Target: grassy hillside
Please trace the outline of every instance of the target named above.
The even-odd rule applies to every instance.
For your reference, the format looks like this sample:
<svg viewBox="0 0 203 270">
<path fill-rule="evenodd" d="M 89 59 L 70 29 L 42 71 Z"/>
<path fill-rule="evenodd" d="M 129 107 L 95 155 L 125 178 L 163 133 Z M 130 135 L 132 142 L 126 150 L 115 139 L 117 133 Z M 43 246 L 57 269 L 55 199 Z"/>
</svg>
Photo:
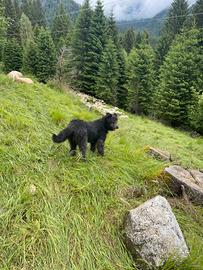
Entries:
<svg viewBox="0 0 203 270">
<path fill-rule="evenodd" d="M 31 86 L 17 84 L 0 75 L 0 203 L 0 270 L 28 270 L 61 270 L 65 269 L 78 270 L 111 270 L 115 269 L 130 270 L 134 269 L 133 261 L 123 245 L 122 236 L 122 222 L 126 211 L 137 206 L 149 198 L 157 194 L 167 194 L 167 190 L 157 179 L 166 164 L 154 160 L 145 154 L 145 147 L 150 145 L 170 151 L 184 166 L 201 167 L 203 163 L 203 138 L 190 138 L 188 135 L 143 118 L 132 116 L 128 119 L 119 120 L 120 129 L 108 136 L 105 158 L 99 157 L 95 154 L 88 153 L 88 162 L 84 163 L 80 160 L 80 156 L 70 158 L 67 154 L 67 144 L 53 145 L 51 141 L 51 134 L 60 130 L 70 120 L 76 117 L 89 120 L 99 117 L 97 113 L 87 111 L 85 107 L 74 97 L 38 84 Z M 181 200 L 173 199 L 171 201 L 178 220 L 191 250 L 191 256 L 183 265 L 175 269 L 203 269 L 203 208 L 189 204 Z M 142 186 L 142 197 L 137 193 Z M 173 269 L 169 265 L 162 269 Z"/>
</svg>

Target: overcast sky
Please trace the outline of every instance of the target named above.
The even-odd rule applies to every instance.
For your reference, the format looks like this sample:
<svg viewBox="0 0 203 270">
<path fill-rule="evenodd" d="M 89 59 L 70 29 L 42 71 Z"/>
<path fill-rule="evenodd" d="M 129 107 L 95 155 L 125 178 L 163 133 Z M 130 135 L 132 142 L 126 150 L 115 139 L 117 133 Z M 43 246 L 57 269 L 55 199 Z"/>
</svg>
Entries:
<svg viewBox="0 0 203 270">
<path fill-rule="evenodd" d="M 107 15 L 113 8 L 114 14 L 117 20 L 125 20 L 134 19 L 149 18 L 155 15 L 161 11 L 166 8 L 171 4 L 172 0 L 103 0 L 105 11 Z M 95 4 L 97 0 L 91 0 L 92 5 L 94 5 Z M 74 0 L 79 3 L 83 3 L 83 0 Z M 190 5 L 191 4 L 195 2 L 195 0 L 189 0 Z"/>
</svg>

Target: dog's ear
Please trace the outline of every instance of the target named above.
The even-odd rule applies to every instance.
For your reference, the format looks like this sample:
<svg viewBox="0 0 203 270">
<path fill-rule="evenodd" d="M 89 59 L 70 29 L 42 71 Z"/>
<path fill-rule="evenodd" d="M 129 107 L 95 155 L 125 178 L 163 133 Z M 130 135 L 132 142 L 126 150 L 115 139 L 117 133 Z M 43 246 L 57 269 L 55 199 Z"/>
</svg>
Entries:
<svg viewBox="0 0 203 270">
<path fill-rule="evenodd" d="M 111 116 L 111 113 L 106 113 L 105 117 L 107 118 Z"/>
</svg>

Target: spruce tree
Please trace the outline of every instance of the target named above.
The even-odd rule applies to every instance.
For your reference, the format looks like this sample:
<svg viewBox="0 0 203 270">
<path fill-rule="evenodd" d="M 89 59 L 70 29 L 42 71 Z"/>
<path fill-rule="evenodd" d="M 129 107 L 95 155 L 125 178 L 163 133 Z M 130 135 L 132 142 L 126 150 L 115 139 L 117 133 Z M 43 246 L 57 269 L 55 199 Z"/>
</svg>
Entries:
<svg viewBox="0 0 203 270">
<path fill-rule="evenodd" d="M 67 37 L 70 32 L 71 28 L 71 22 L 68 16 L 65 12 L 64 8 L 62 4 L 60 4 L 55 17 L 53 21 L 51 31 L 53 40 L 58 51 L 61 47 L 62 48 L 66 41 Z"/>
<path fill-rule="evenodd" d="M 37 67 L 37 77 L 39 81 L 45 83 L 54 76 L 55 72 L 56 64 L 56 56 L 54 44 L 51 35 L 49 31 L 44 29 L 45 28 L 41 28 L 38 35 L 37 40 L 37 62 L 38 60 Z"/>
<path fill-rule="evenodd" d="M 32 16 L 31 20 L 33 24 L 33 26 L 38 25 L 43 27 L 47 26 L 46 25 L 45 13 L 42 6 L 41 0 L 34 0 L 32 1 L 31 12 Z"/>
<path fill-rule="evenodd" d="M 17 20 L 19 21 L 21 16 L 21 9 L 19 5 L 19 0 L 13 0 L 13 3 L 14 7 Z"/>
<path fill-rule="evenodd" d="M 117 94 L 117 105 L 119 108 L 126 109 L 127 105 L 127 96 L 126 79 L 127 81 L 126 72 L 126 64 L 127 56 L 125 50 L 121 48 L 120 48 L 118 49 L 117 50 L 118 71 L 118 75 Z"/>
<path fill-rule="evenodd" d="M 86 83 L 86 79 L 84 75 L 85 71 L 85 67 L 89 50 L 90 50 L 88 40 L 89 42 L 90 28 L 92 16 L 92 11 L 90 7 L 89 0 L 85 0 L 85 1 L 81 9 L 76 22 L 71 45 L 72 49 L 72 68 L 70 72 L 70 76 L 72 77 L 72 84 L 80 90 L 85 90 Z"/>
<path fill-rule="evenodd" d="M 31 22 L 33 27 L 37 26 L 36 25 L 45 27 L 46 25 L 45 14 L 43 9 L 42 4 L 40 0 L 22 0 L 21 8 L 23 13 L 29 18 Z"/>
<path fill-rule="evenodd" d="M 129 54 L 132 49 L 135 45 L 136 41 L 135 33 L 134 33 L 133 29 L 129 29 L 125 34 L 123 40 L 123 46 L 127 53 Z"/>
<path fill-rule="evenodd" d="M 107 39 L 106 30 L 106 19 L 104 15 L 103 6 L 100 0 L 98 0 L 94 11 L 90 28 L 90 33 L 88 41 L 88 46 L 89 48 L 85 64 L 84 81 L 84 91 L 91 94 L 91 95 L 95 95 L 95 87 L 99 69 L 99 65 L 101 60 L 102 53 L 106 43 L 106 37 Z"/>
<path fill-rule="evenodd" d="M 26 45 L 28 40 L 30 40 L 34 39 L 34 35 L 31 22 L 30 21 L 28 17 L 23 13 L 22 14 L 20 20 L 20 31 L 21 43 L 24 49 Z"/>
<path fill-rule="evenodd" d="M 16 13 L 14 4 L 13 4 L 12 0 L 5 0 L 5 5 L 4 14 L 6 19 L 8 23 L 7 27 L 7 31 L 6 34 L 8 39 L 13 38 L 18 39 L 20 42 L 20 35 L 19 24 L 19 20 Z"/>
<path fill-rule="evenodd" d="M 202 28 L 203 26 L 203 0 L 197 0 L 197 2 L 196 2 L 192 11 L 193 14 L 195 14 L 194 16 L 196 25 L 198 28 Z"/>
<path fill-rule="evenodd" d="M 115 46 L 112 40 L 110 39 L 107 44 L 104 50 L 103 51 L 100 64 L 97 78 L 96 83 L 96 96 L 102 99 L 106 102 L 115 106 L 117 103 L 117 90 L 119 73 L 119 69 L 117 57 L 117 51 Z"/>
<path fill-rule="evenodd" d="M 3 51 L 3 57 L 4 71 L 8 73 L 9 72 L 13 70 L 20 71 L 20 70 L 22 66 L 22 49 L 20 45 L 19 44 L 18 40 L 14 38 L 10 38 L 5 41 L 5 45 Z"/>
<path fill-rule="evenodd" d="M 25 71 L 34 75 L 37 76 L 38 66 L 38 49 L 37 45 L 33 39 L 28 39 L 24 48 L 23 63 L 23 68 Z"/>
<path fill-rule="evenodd" d="M 162 30 L 160 39 L 157 46 L 156 56 L 157 60 L 156 59 L 157 65 L 157 70 L 163 62 L 174 39 L 176 35 L 180 33 L 182 29 L 187 18 L 188 12 L 188 5 L 187 0 L 174 0 L 169 11 L 168 16 Z"/>
<path fill-rule="evenodd" d="M 107 34 L 109 39 L 110 37 L 113 41 L 116 47 L 120 46 L 119 45 L 119 41 L 118 32 L 117 28 L 116 23 L 113 12 L 111 12 L 110 16 L 107 21 Z"/>
<path fill-rule="evenodd" d="M 128 100 L 128 105 L 129 111 L 134 113 L 141 114 L 149 114 L 150 112 L 152 98 L 154 89 L 153 90 L 154 78 L 154 52 L 150 45 L 143 43 L 139 49 L 134 48 L 129 55 L 128 59 L 127 70 L 127 78 Z"/>
<path fill-rule="evenodd" d="M 7 23 L 6 25 L 6 20 L 4 14 L 4 7 L 3 3 L 0 3 L 0 62 L 2 59 L 2 51 L 4 46 L 5 38 L 6 27 Z"/>
<path fill-rule="evenodd" d="M 202 90 L 203 80 L 203 74 L 201 66 L 202 60 L 202 48 L 198 46 L 199 40 L 199 31 L 195 28 L 180 35 L 178 35 L 175 41 L 172 45 L 161 69 L 160 80 L 160 85 L 155 96 L 155 100 L 157 115 L 164 120 L 175 126 L 180 126 L 189 125 L 189 109 L 191 112 L 191 107 L 196 106 L 196 94 L 200 94 Z"/>
</svg>

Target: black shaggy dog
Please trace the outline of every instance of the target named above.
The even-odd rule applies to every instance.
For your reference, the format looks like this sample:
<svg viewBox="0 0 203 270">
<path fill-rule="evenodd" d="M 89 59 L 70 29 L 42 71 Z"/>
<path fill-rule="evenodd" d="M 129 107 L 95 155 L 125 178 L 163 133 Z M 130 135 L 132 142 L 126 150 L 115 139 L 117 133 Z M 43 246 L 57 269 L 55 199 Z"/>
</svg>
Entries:
<svg viewBox="0 0 203 270">
<path fill-rule="evenodd" d="M 76 149 L 78 145 L 84 159 L 86 158 L 87 143 L 91 143 L 91 152 L 95 152 L 97 146 L 98 153 L 103 156 L 104 154 L 104 145 L 106 138 L 108 132 L 118 129 L 118 125 L 117 124 L 118 118 L 117 114 L 112 114 L 108 113 L 102 118 L 92 122 L 88 122 L 80 120 L 72 120 L 66 128 L 61 131 L 58 135 L 53 134 L 52 138 L 53 142 L 58 143 L 65 142 L 63 141 L 68 140 L 70 144 L 70 153 L 73 157 L 76 153 Z"/>
</svg>

